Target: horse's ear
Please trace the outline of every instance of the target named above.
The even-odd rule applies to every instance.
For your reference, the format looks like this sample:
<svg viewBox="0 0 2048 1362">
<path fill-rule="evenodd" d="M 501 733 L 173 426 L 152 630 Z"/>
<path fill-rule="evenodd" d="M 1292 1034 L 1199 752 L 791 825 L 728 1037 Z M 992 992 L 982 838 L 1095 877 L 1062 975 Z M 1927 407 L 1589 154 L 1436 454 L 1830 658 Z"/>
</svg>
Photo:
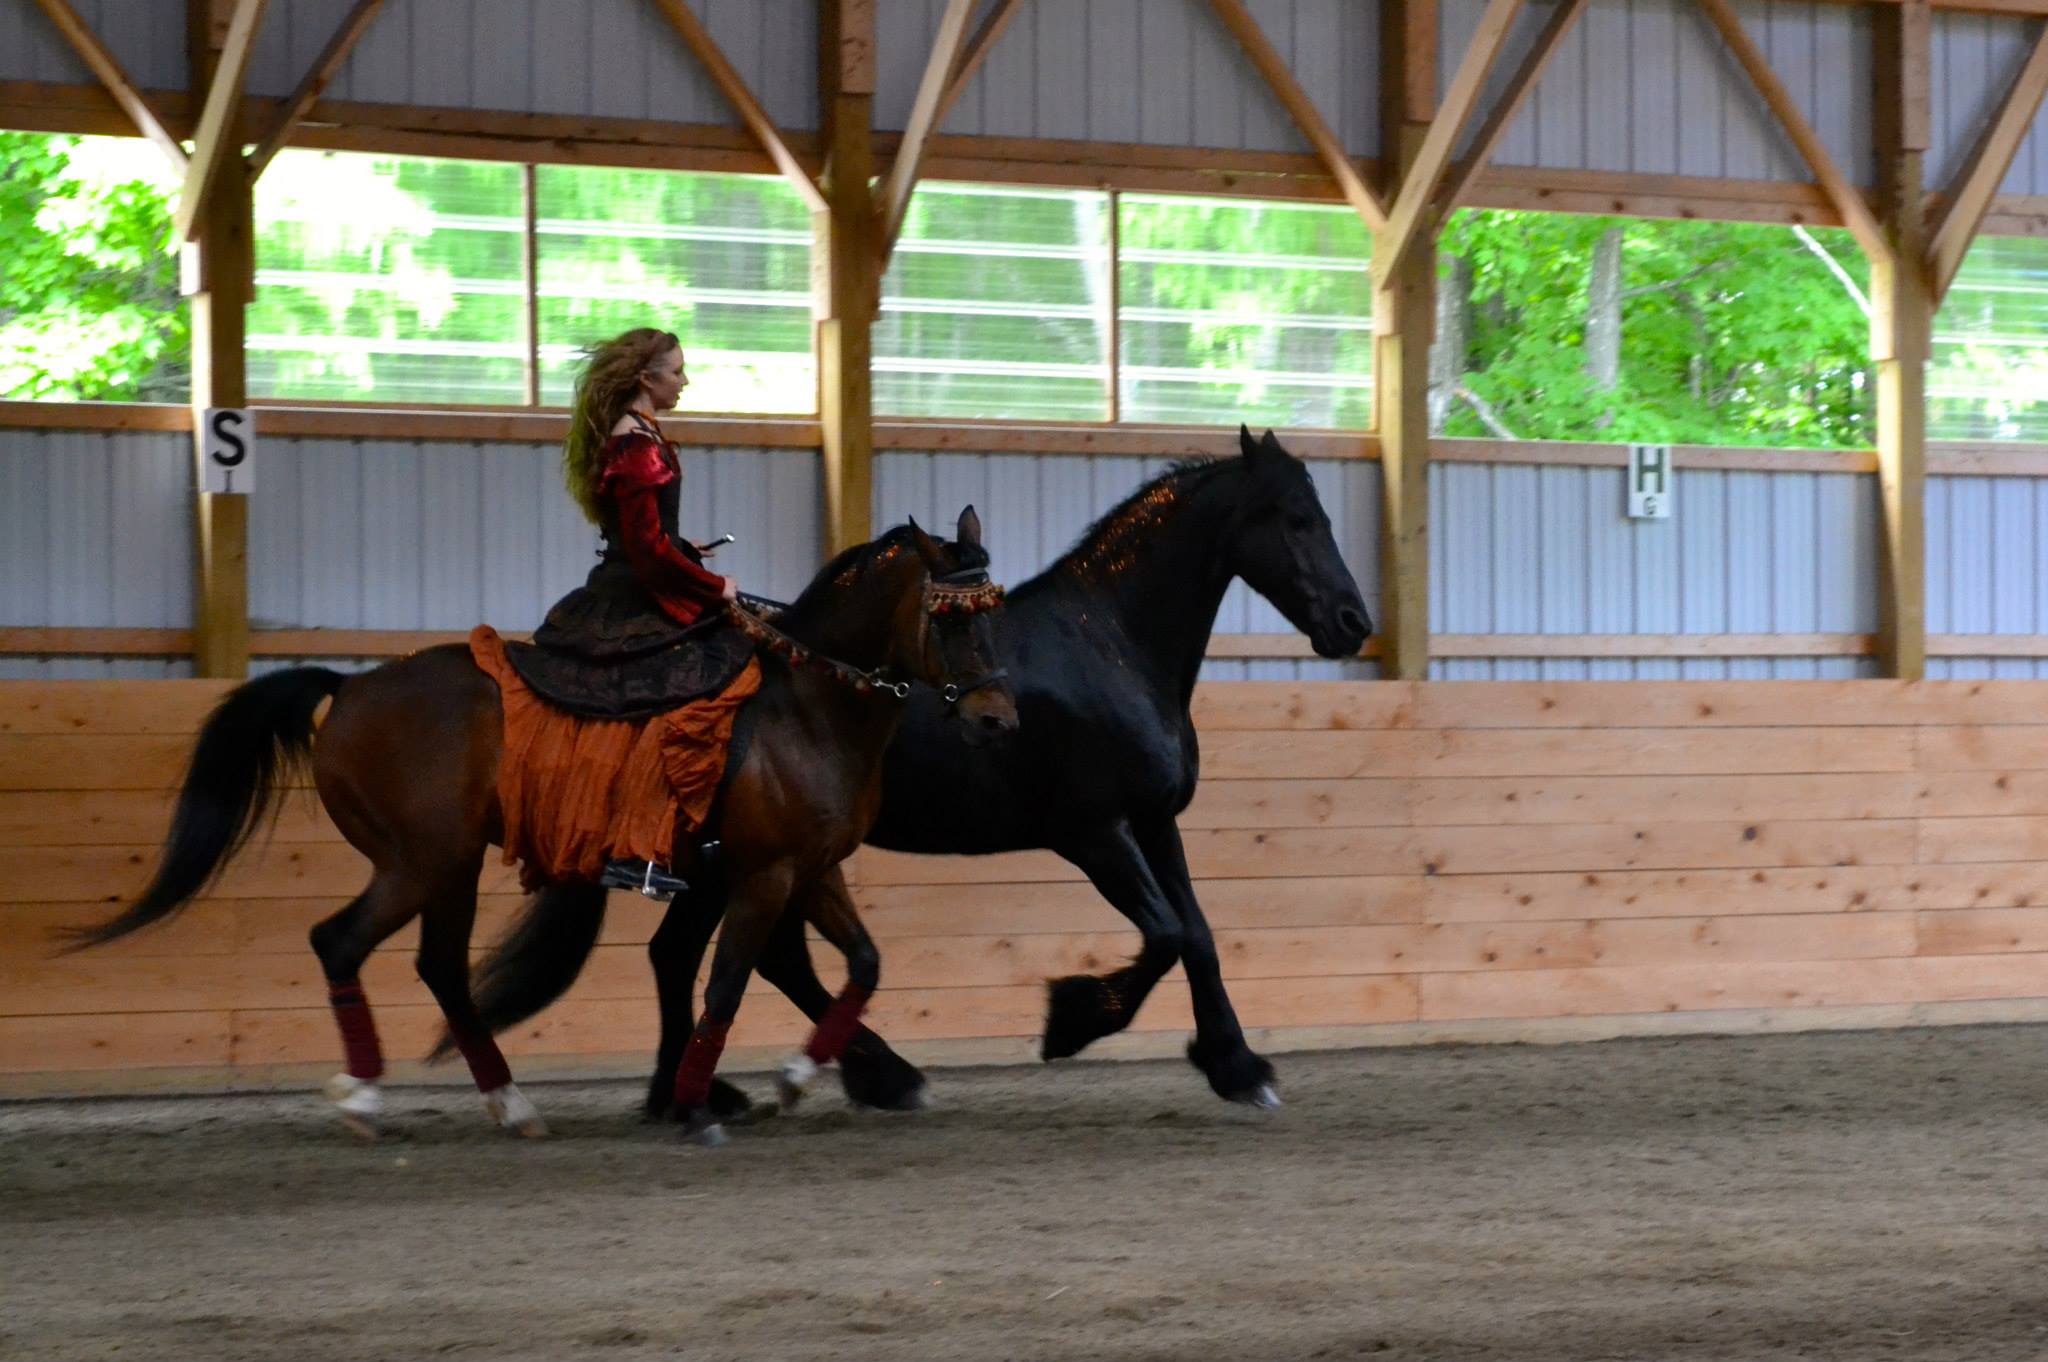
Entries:
<svg viewBox="0 0 2048 1362">
<path fill-rule="evenodd" d="M 959 515 L 956 528 L 956 542 L 979 549 L 982 543 L 982 526 L 973 504 L 968 504 Z"/>
<path fill-rule="evenodd" d="M 1247 425 L 1241 423 L 1240 430 L 1241 451 L 1244 457 L 1249 458 L 1255 457 L 1259 448 Z"/>
<path fill-rule="evenodd" d="M 935 574 L 944 571 L 942 551 L 939 546 L 917 523 L 914 517 L 909 517 L 908 524 L 911 544 L 928 571 Z"/>
</svg>

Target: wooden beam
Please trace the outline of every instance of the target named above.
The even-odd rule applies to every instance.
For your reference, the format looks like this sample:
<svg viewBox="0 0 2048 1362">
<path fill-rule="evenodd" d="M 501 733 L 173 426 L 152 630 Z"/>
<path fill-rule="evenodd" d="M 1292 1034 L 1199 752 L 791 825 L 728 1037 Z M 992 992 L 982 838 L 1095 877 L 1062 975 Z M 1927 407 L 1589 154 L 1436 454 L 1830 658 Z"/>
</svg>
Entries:
<svg viewBox="0 0 2048 1362">
<path fill-rule="evenodd" d="M 878 246 L 880 220 L 874 202 L 872 116 L 875 20 L 872 0 L 821 0 L 819 79 L 826 154 L 825 211 L 813 214 L 818 397 L 827 547 L 832 554 L 872 537 L 872 489 L 875 433 L 872 410 L 871 326 L 879 307 L 882 254 Z"/>
<path fill-rule="evenodd" d="M 815 182 L 805 172 L 767 113 L 685 0 L 652 0 L 706 70 L 714 82 L 784 177 L 797 189 L 810 212 L 825 212 L 827 205 Z"/>
<path fill-rule="evenodd" d="M 1381 268 L 1382 245 L 1391 227 L 1384 224 L 1374 238 L 1374 320 L 1375 423 L 1380 442 L 1382 476 L 1380 545 L 1381 595 L 1379 606 L 1383 674 L 1394 680 L 1421 680 L 1427 676 L 1430 649 L 1428 602 L 1428 466 L 1431 449 L 1428 403 L 1429 352 L 1435 324 L 1435 235 L 1424 232 L 1393 271 Z M 1381 0 L 1381 141 L 1387 185 L 1405 185 L 1434 129 L 1438 14 L 1435 0 Z"/>
<path fill-rule="evenodd" d="M 1368 185 L 1340 141 L 1241 0 L 1210 0 L 1211 6 L 1338 183 L 1341 193 L 1375 234 L 1386 225 L 1387 211 L 1382 198 Z"/>
<path fill-rule="evenodd" d="M 1945 297 L 1976 234 L 2048 92 L 2048 23 L 2043 24 L 2014 82 L 1997 113 L 1984 130 L 1971 155 L 1948 189 L 1946 204 L 1930 237 L 1928 265 L 1935 303 Z"/>
<path fill-rule="evenodd" d="M 191 89 L 208 91 L 181 212 L 196 239 L 201 287 L 190 299 L 194 487 L 203 487 L 202 414 L 208 407 L 246 407 L 246 310 L 254 288 L 253 179 L 236 143 L 241 77 L 263 0 L 234 0 L 233 12 L 220 22 L 230 0 L 188 0 Z M 200 676 L 233 678 L 247 675 L 249 652 L 247 557 L 248 495 L 201 492 L 194 492 L 195 571 L 194 666 Z"/>
<path fill-rule="evenodd" d="M 989 54 L 993 46 L 1018 11 L 1022 0 L 998 0 L 969 39 L 954 68 L 948 77 L 933 120 L 935 125 L 941 125 Z"/>
<path fill-rule="evenodd" d="M 291 135 L 347 59 L 382 7 L 384 0 L 357 0 L 273 121 L 270 131 L 263 137 L 250 157 L 253 176 L 259 177 L 277 152 L 290 140 Z"/>
<path fill-rule="evenodd" d="M 1467 156 L 1450 171 L 1431 209 L 1431 215 L 1438 220 L 1461 202 L 1476 177 L 1488 164 L 1500 139 L 1512 124 L 1558 46 L 1585 9 L 1588 0 L 1557 0 L 1552 15 L 1471 141 Z"/>
<path fill-rule="evenodd" d="M 243 78 L 267 0 L 236 0 L 224 41 L 213 62 L 212 74 L 194 136 L 194 147 L 174 221 L 174 239 L 183 240 L 193 236 L 200 213 L 224 165 L 231 160 L 240 164 L 241 108 Z"/>
<path fill-rule="evenodd" d="M 1524 0 L 1490 0 L 1441 105 L 1434 111 L 1420 144 L 1404 168 L 1400 186 L 1384 230 L 1376 235 L 1373 252 L 1375 273 L 1396 275 L 1420 237 L 1433 236 L 1439 223 L 1434 211 L 1435 201 L 1460 136 L 1482 92 L 1488 72 L 1510 33 Z"/>
<path fill-rule="evenodd" d="M 949 74 L 959 62 L 968 21 L 976 0 L 948 0 L 898 149 L 893 159 L 882 195 L 879 245 L 881 264 L 885 267 L 905 220 L 929 136 L 935 128 Z"/>
<path fill-rule="evenodd" d="M 1878 473 L 1882 527 L 1879 606 L 1880 668 L 1885 675 L 1913 681 L 1926 675 L 1925 579 L 1926 377 L 1935 308 L 1928 261 L 1924 159 L 1930 139 L 1930 13 L 1924 0 L 1874 11 L 1872 36 L 1873 116 L 1882 250 L 1871 253 L 1871 356 L 1876 373 Z"/>
<path fill-rule="evenodd" d="M 148 101 L 111 52 L 65 0 L 38 0 L 40 7 L 141 135 L 158 147 L 181 177 L 187 171 L 188 159 L 182 145 L 173 137 Z"/>
<path fill-rule="evenodd" d="M 1696 0 L 1757 89 L 1833 202 L 1845 225 L 1873 261 L 1890 249 L 1887 239 L 1859 189 L 1841 171 L 1761 51 L 1726 0 Z M 1908 0 L 1924 8 L 1926 0 Z"/>
</svg>

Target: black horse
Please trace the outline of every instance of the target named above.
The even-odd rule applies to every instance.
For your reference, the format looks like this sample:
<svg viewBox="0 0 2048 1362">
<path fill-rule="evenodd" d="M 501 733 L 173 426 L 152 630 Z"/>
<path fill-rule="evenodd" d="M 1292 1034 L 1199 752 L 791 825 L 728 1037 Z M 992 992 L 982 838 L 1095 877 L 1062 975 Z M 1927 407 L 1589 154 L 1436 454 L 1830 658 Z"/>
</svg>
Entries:
<svg viewBox="0 0 2048 1362">
<path fill-rule="evenodd" d="M 1187 1053 L 1220 1097 L 1277 1106 L 1271 1064 L 1250 1049 L 1226 991 L 1213 938 L 1193 889 L 1175 819 L 1195 794 L 1200 756 L 1189 705 L 1217 611 L 1232 579 L 1241 578 L 1280 610 L 1326 658 L 1354 657 L 1371 632 L 1369 615 L 1305 467 L 1268 432 L 1260 440 L 1241 428 L 1242 458 L 1185 461 L 1150 481 L 1097 521 L 1066 556 L 1012 591 L 997 626 L 997 651 L 1018 704 L 1021 738 L 986 746 L 947 721 L 941 696 L 915 695 L 885 761 L 882 811 L 866 840 L 886 849 L 939 854 L 983 854 L 1047 847 L 1073 863 L 1144 935 L 1133 962 L 1104 976 L 1077 975 L 1051 981 L 1042 1057 L 1063 1058 L 1126 1026 L 1156 982 L 1177 960 L 1186 967 L 1197 1029 Z M 572 983 L 598 932 L 587 913 L 550 913 L 542 898 L 498 948 L 480 976 L 479 1012 L 496 1029 L 537 1013 Z M 649 946 L 661 1001 L 662 1041 L 648 1097 L 651 1115 L 665 1108 L 691 1027 L 693 981 L 723 905 L 714 886 L 673 904 Z M 840 1061 L 847 1095 L 866 1106 L 921 1106 L 924 1077 L 864 1028 Z M 759 964 L 760 973 L 815 1019 L 832 1001 L 812 969 L 799 912 L 789 912 Z M 731 1112 L 747 1104 L 737 1090 L 721 1089 L 713 1104 Z M 837 871 L 815 892 L 845 896 Z"/>
</svg>

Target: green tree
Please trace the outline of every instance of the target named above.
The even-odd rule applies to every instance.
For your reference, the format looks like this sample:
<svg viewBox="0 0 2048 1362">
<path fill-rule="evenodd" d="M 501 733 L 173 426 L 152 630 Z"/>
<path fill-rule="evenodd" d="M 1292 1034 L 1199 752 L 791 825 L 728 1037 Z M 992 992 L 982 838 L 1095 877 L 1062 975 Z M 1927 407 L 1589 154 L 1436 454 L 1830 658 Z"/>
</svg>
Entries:
<svg viewBox="0 0 2048 1362">
<path fill-rule="evenodd" d="M 1869 378 L 1866 264 L 1845 235 L 1754 224 L 1581 217 L 1545 213 L 1464 211 L 1453 216 L 1444 233 L 1442 283 L 1463 296 L 1464 314 L 1438 332 L 1462 343 L 1464 354 L 1443 357 L 1435 372 L 1454 389 L 1441 404 L 1445 434 L 1818 447 L 1865 446 L 1874 438 L 1874 391 Z M 1603 374 L 1592 341 L 1603 321 L 1620 329 L 1618 373 Z M 1597 262 L 1620 274 L 1600 290 Z"/>
<path fill-rule="evenodd" d="M 189 398 L 190 366 L 189 311 L 179 294 L 177 261 L 168 248 L 171 190 L 153 170 L 155 150 L 138 141 L 0 132 L 0 238 L 6 254 L 0 265 L 0 398 L 54 400 L 183 401 Z"/>
</svg>

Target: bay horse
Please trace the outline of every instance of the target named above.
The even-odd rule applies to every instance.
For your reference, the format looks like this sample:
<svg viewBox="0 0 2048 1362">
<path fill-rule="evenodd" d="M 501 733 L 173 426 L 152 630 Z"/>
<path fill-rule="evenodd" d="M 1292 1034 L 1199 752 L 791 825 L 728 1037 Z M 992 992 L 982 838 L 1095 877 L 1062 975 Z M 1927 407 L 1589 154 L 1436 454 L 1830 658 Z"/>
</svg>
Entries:
<svg viewBox="0 0 2048 1362">
<path fill-rule="evenodd" d="M 1086 531 L 1073 549 L 1011 593 L 996 631 L 997 659 L 1009 674 L 1026 740 L 975 746 L 944 722 L 941 707 L 927 696 L 913 701 L 884 764 L 881 812 L 866 840 L 893 851 L 973 855 L 1046 848 L 1072 862 L 1143 935 L 1138 957 L 1104 976 L 1076 975 L 1049 981 L 1042 1059 L 1064 1058 L 1127 1026 L 1153 986 L 1176 961 L 1185 966 L 1197 1025 L 1187 1055 L 1221 1098 L 1277 1106 L 1272 1065 L 1249 1048 L 1224 984 L 1213 937 L 1194 891 L 1175 819 L 1194 797 L 1200 762 L 1189 702 L 1224 592 L 1240 578 L 1282 612 L 1326 659 L 1356 656 L 1372 625 L 1307 469 L 1268 431 L 1258 440 L 1241 426 L 1240 457 L 1187 461 L 1148 481 Z M 595 938 L 595 927 L 541 902 L 490 957 L 477 1003 L 488 1024 L 502 1028 L 532 1015 L 568 988 Z M 660 998 L 662 1039 L 647 1101 L 651 1115 L 665 1107 L 691 1022 L 693 981 L 718 913 L 715 898 L 676 899 L 650 945 Z M 889 1109 L 923 1105 L 924 1078 L 864 1027 L 841 1058 L 841 1079 L 855 1103 Z M 833 1001 L 812 968 L 801 925 L 793 915 L 782 924 L 761 960 L 761 974 L 814 1019 Z M 836 871 L 818 882 L 814 894 L 844 900 L 845 886 Z M 736 1111 L 748 1103 L 737 1090 L 721 1088 L 714 1100 Z"/>
<path fill-rule="evenodd" d="M 352 1129 L 373 1135 L 382 1114 L 382 1053 L 357 973 L 371 950 L 416 916 L 422 920 L 416 970 L 435 998 L 493 1119 L 525 1135 L 545 1133 L 538 1112 L 513 1084 L 505 1059 L 471 1002 L 468 953 L 480 873 L 488 848 L 505 840 L 496 783 L 504 733 L 500 689 L 463 645 L 442 645 L 353 676 L 318 667 L 293 668 L 246 683 L 225 696 L 201 729 L 158 869 L 142 896 L 110 920 L 75 932 L 80 947 L 107 943 L 178 912 L 210 885 L 281 800 L 293 771 L 308 764 L 321 805 L 373 868 L 368 889 L 309 933 L 328 983 L 349 1067 L 327 1087 Z M 813 1071 L 843 1050 L 878 979 L 879 956 L 848 901 L 811 888 L 859 844 L 878 810 L 881 761 L 917 679 L 969 724 L 996 732 L 1015 728 L 1015 703 L 991 657 L 988 614 L 1002 594 L 992 585 L 973 507 L 960 514 L 956 542 L 937 542 L 912 522 L 834 558 L 771 629 L 738 614 L 735 621 L 775 647 L 761 649 L 762 684 L 740 719 L 753 731 L 723 791 L 717 860 L 726 909 L 704 1012 L 669 1094 L 688 1132 L 706 1144 L 724 1138 L 707 1098 L 724 1038 L 761 951 L 793 898 L 851 963 L 850 981 L 799 1057 Z M 547 913 L 600 921 L 606 892 L 595 883 L 549 883 L 535 896 Z M 676 848 L 678 868 L 702 860 L 694 844 Z"/>
</svg>

